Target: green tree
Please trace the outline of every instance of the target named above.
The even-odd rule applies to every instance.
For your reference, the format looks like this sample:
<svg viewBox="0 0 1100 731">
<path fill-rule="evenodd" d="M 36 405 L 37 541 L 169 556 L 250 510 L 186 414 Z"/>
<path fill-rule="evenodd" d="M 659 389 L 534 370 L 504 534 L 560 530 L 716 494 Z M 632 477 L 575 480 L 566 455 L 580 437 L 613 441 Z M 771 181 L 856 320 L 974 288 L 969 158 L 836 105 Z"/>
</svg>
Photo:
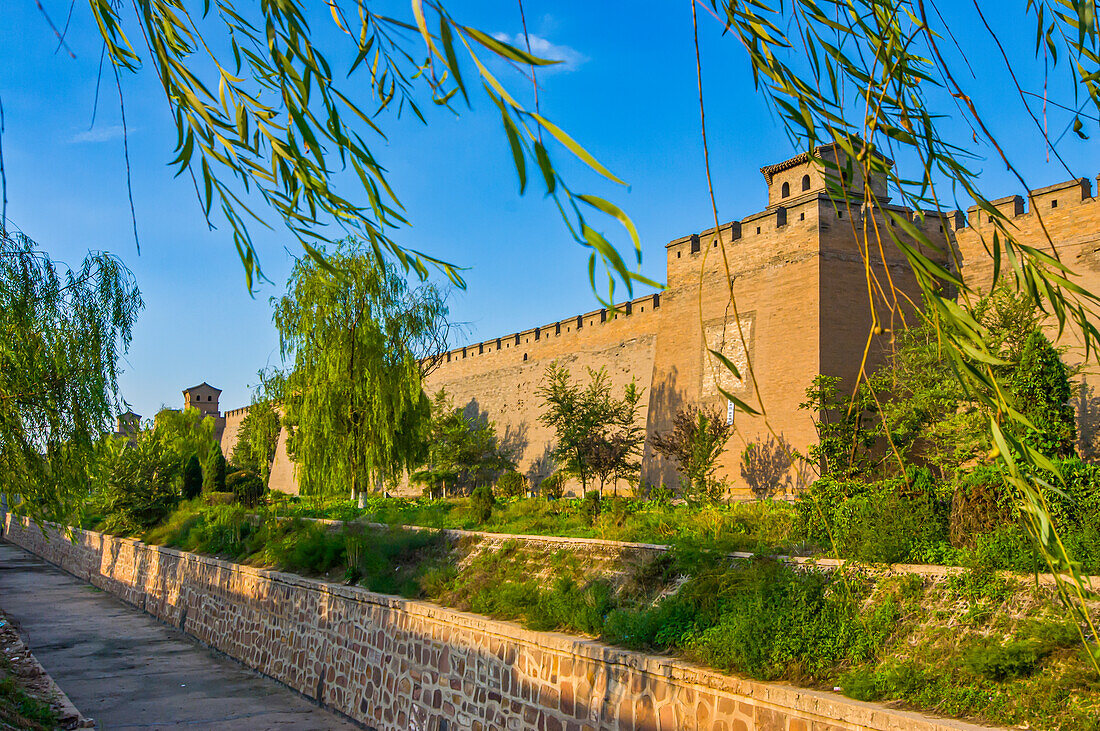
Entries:
<svg viewBox="0 0 1100 731">
<path fill-rule="evenodd" d="M 106 517 L 103 530 L 124 535 L 134 535 L 150 528 L 162 521 L 177 505 L 181 497 L 178 478 L 181 466 L 176 454 L 169 446 L 149 432 L 143 432 L 116 453 L 107 480 L 104 492 L 100 497 L 102 508 Z"/>
<path fill-rule="evenodd" d="M 226 488 L 227 463 L 221 449 L 218 447 L 210 451 L 203 470 L 203 479 L 202 488 L 203 492 L 224 492 Z"/>
<path fill-rule="evenodd" d="M 286 295 L 275 303 L 274 321 L 280 334 L 283 358 L 294 358 L 286 382 L 285 421 L 292 429 L 287 448 L 298 464 L 301 489 L 304 494 L 344 493 L 361 499 L 372 487 L 381 490 L 386 482 L 396 480 L 405 469 L 424 461 L 431 406 L 422 391 L 419 359 L 413 349 L 423 338 L 425 330 L 439 321 L 439 309 L 446 307 L 438 297 L 411 296 L 402 276 L 350 238 L 326 255 L 324 266 L 313 259 L 301 259 L 292 270 Z"/>
<path fill-rule="evenodd" d="M 1064 457 L 1074 454 L 1076 439 L 1076 424 L 1072 401 L 1072 389 L 1065 366 L 1058 352 L 1042 332 L 1035 330 L 1030 333 L 1023 345 L 1018 362 L 1008 379 L 1008 386 L 1016 400 L 1017 407 L 1029 420 L 1034 427 L 1024 429 L 1024 438 L 1043 454 Z"/>
<path fill-rule="evenodd" d="M 278 369 L 267 369 L 258 371 L 259 384 L 254 388 L 250 406 L 238 429 L 237 438 L 230 460 L 236 467 L 252 471 L 259 475 L 264 485 L 268 483 L 271 466 L 276 454 L 279 436 L 282 428 L 282 419 L 279 410 L 285 390 L 286 374 Z"/>
<path fill-rule="evenodd" d="M 681 474 L 687 497 L 695 499 L 715 499 L 719 497 L 720 487 L 714 477 L 718 461 L 733 433 L 733 427 L 721 413 L 714 409 L 705 409 L 690 405 L 677 411 L 671 428 L 668 432 L 654 434 L 651 443 L 655 451 L 667 458 L 675 461 Z"/>
<path fill-rule="evenodd" d="M 474 489 L 471 495 L 471 509 L 477 523 L 481 524 L 487 522 L 491 516 L 493 506 L 497 503 L 491 487 L 487 484 L 481 484 Z"/>
<path fill-rule="evenodd" d="M 443 388 L 433 396 L 431 407 L 431 419 L 426 463 L 410 477 L 413 481 L 424 486 L 432 495 L 441 496 L 457 493 L 468 493 L 480 485 L 494 481 L 503 471 L 514 470 L 514 460 L 500 445 L 493 423 L 481 414 L 467 415 L 465 409 L 455 407 L 452 400 Z"/>
<path fill-rule="evenodd" d="M 88 493 L 89 470 L 93 470 L 101 435 L 111 429 L 114 416 L 122 411 L 117 389 L 117 358 L 129 345 L 132 327 L 143 304 L 131 274 L 115 256 L 91 252 L 76 270 L 55 263 L 26 236 L 8 231 L 0 219 L 0 490 L 10 507 L 21 498 L 18 510 L 37 520 L 69 522 Z"/>
<path fill-rule="evenodd" d="M 882 460 L 874 448 L 882 433 L 882 422 L 876 412 L 877 406 L 868 389 L 861 384 L 852 398 L 841 393 L 842 379 L 834 376 L 817 375 L 805 393 L 806 400 L 798 407 L 811 413 L 819 441 L 808 449 L 808 458 L 819 466 L 821 476 L 842 480 L 870 475 Z"/>
<path fill-rule="evenodd" d="M 497 492 L 503 497 L 515 498 L 516 497 L 523 497 L 526 492 L 527 484 L 527 478 L 521 473 L 513 469 L 504 472 L 498 479 L 496 485 Z"/>
<path fill-rule="evenodd" d="M 182 487 L 181 491 L 183 499 L 188 500 L 198 497 L 202 493 L 203 477 L 202 471 L 198 457 L 193 454 L 186 460 L 182 474 Z"/>
<path fill-rule="evenodd" d="M 589 383 L 585 386 L 573 380 L 568 369 L 555 361 L 548 367 L 537 393 L 544 403 L 540 420 L 555 431 L 556 444 L 551 453 L 565 472 L 579 480 L 584 493 L 588 492 L 589 481 L 599 479 L 601 495 L 608 480 L 628 476 L 637 469 L 636 459 L 644 441 L 644 433 L 636 422 L 636 410 L 642 394 L 634 381 L 626 385 L 622 397 L 614 397 L 606 369 L 588 369 Z"/>
<path fill-rule="evenodd" d="M 206 464 L 212 452 L 218 450 L 218 444 L 215 437 L 216 425 L 213 416 L 205 416 L 197 408 L 192 407 L 181 410 L 175 409 L 163 409 L 155 415 L 153 433 L 167 447 L 178 455 L 181 465 L 192 455 L 196 456 L 201 464 Z"/>
</svg>

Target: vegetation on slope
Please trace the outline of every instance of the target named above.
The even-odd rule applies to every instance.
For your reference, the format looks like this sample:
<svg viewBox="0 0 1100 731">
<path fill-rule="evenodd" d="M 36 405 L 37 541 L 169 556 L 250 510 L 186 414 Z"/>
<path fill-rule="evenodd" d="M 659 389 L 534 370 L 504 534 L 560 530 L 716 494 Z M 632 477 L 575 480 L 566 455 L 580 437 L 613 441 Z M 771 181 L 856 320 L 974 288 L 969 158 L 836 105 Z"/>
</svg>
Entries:
<svg viewBox="0 0 1100 731">
<path fill-rule="evenodd" d="M 784 564 L 773 559 L 732 560 L 714 551 L 684 544 L 666 554 L 610 561 L 574 549 L 550 552 L 510 538 L 446 540 L 439 532 L 365 528 L 361 525 L 329 526 L 299 519 L 278 519 L 267 509 L 257 516 L 240 506 L 208 506 L 196 501 L 185 503 L 161 525 L 144 535 L 145 540 L 257 565 L 278 568 L 520 622 L 535 630 L 558 630 L 591 636 L 634 650 L 673 653 L 720 670 L 825 689 L 838 688 L 854 698 L 898 702 L 907 707 L 998 724 L 1026 724 L 1033 728 L 1095 729 L 1100 713 L 1100 682 L 1081 645 L 1080 627 L 1068 620 L 1053 589 L 976 568 L 934 578 L 870 568 L 832 572 Z"/>
</svg>

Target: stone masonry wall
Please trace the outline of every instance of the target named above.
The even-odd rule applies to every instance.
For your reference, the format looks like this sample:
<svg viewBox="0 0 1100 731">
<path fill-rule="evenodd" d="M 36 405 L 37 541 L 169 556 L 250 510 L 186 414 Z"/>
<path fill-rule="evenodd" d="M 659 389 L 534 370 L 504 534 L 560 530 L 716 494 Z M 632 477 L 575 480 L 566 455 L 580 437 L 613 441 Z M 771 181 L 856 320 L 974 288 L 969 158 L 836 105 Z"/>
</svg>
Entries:
<svg viewBox="0 0 1100 731">
<path fill-rule="evenodd" d="M 473 729 L 604 730 L 841 731 L 856 729 L 900 731 L 978 730 L 976 726 L 957 721 L 939 720 L 819 692 L 729 677 L 673 659 L 643 655 L 560 634 L 531 632 L 511 623 L 273 571 L 267 571 L 87 531 L 77 531 L 73 543 L 53 528 L 45 532 L 5 516 L 5 538 L 313 699 L 374 729 L 445 731 Z"/>
</svg>

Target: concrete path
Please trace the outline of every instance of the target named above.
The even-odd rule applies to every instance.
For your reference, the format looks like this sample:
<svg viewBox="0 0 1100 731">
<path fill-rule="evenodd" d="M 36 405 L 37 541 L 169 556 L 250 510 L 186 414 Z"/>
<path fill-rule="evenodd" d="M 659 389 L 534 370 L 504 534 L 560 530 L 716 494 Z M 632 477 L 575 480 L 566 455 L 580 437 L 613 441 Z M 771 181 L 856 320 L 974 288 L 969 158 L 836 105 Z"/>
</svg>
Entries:
<svg viewBox="0 0 1100 731">
<path fill-rule="evenodd" d="M 32 652 L 82 713 L 94 719 L 100 729 L 241 729 L 254 730 L 359 729 L 348 720 L 322 709 L 277 682 L 264 678 L 187 636 L 11 544 L 0 542 L 0 606 L 18 629 Z"/>
</svg>

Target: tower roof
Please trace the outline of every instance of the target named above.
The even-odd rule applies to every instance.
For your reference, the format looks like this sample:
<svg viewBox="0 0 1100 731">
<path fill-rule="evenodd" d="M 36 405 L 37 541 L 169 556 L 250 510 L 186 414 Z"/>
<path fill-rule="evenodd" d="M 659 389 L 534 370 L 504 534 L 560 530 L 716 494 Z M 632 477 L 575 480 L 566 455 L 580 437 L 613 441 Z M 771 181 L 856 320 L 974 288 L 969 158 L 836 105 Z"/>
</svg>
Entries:
<svg viewBox="0 0 1100 731">
<path fill-rule="evenodd" d="M 204 387 L 213 391 L 220 394 L 222 390 L 212 386 L 205 381 L 202 383 L 183 390 L 183 394 L 187 394 L 192 391 L 198 390 Z"/>
<path fill-rule="evenodd" d="M 781 162 L 761 167 L 760 171 L 764 176 L 768 185 L 770 185 L 775 174 L 796 166 L 802 165 L 809 161 L 811 156 L 809 152 L 804 152 L 796 156 Z M 813 156 L 820 158 L 823 152 L 837 149 L 840 146 L 836 142 L 818 146 L 813 151 Z M 871 152 L 889 165 L 893 165 L 893 160 L 877 152 Z M 857 138 L 855 142 L 859 144 L 864 144 Z"/>
</svg>

